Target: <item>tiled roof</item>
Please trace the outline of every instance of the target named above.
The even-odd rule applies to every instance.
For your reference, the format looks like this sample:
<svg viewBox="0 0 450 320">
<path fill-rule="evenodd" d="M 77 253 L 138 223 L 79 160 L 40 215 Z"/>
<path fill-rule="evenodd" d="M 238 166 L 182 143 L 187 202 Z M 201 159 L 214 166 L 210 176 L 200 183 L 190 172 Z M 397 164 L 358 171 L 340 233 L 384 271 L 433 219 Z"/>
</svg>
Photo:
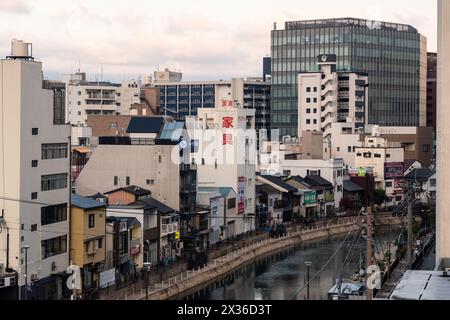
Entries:
<svg viewBox="0 0 450 320">
<path fill-rule="evenodd" d="M 75 194 L 72 194 L 71 201 L 71 205 L 83 209 L 94 209 L 104 207 L 106 207 L 106 205 L 107 204 L 98 202 L 89 198 L 82 197 Z"/>
<path fill-rule="evenodd" d="M 421 168 L 419 169 L 415 169 L 405 176 L 405 179 L 410 180 L 426 180 L 431 177 L 434 173 L 434 171 L 428 168 Z"/>
<path fill-rule="evenodd" d="M 257 185 L 256 188 L 257 191 L 267 194 L 276 194 L 280 193 L 280 191 L 273 187 L 267 184 L 263 184 L 261 185 Z"/>
<path fill-rule="evenodd" d="M 320 176 L 312 175 L 308 175 L 310 176 L 305 177 L 305 181 L 313 186 L 320 187 L 332 187 L 332 183 L 325 179 Z"/>
<path fill-rule="evenodd" d="M 151 193 L 152 192 L 148 190 L 137 186 L 129 186 L 127 187 L 119 188 L 105 193 L 105 195 L 106 195 L 120 191 L 123 191 L 134 195 L 139 197 L 142 196 L 150 195 Z"/>
<path fill-rule="evenodd" d="M 145 209 L 157 209 L 162 213 L 166 214 L 171 213 L 177 211 L 162 203 L 155 199 L 150 197 L 150 198 L 143 199 L 134 203 L 130 204 L 130 206 L 141 206 Z"/>
<path fill-rule="evenodd" d="M 282 181 L 283 180 L 279 177 L 264 175 L 261 176 L 261 177 L 266 180 L 278 186 L 283 189 L 287 190 L 289 192 L 296 192 L 297 190 L 298 189 Z"/>
</svg>

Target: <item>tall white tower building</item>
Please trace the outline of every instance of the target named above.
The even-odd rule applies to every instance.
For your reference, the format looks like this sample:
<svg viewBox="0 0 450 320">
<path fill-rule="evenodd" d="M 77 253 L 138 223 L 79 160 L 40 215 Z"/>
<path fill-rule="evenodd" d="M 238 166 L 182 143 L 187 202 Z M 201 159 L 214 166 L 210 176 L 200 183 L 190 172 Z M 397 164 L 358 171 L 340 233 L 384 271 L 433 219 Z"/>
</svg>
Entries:
<svg viewBox="0 0 450 320">
<path fill-rule="evenodd" d="M 63 277 L 69 264 L 69 201 L 70 197 L 69 178 L 69 142 L 70 130 L 68 125 L 54 125 L 54 92 L 43 89 L 42 63 L 33 60 L 31 49 L 33 45 L 14 40 L 12 44 L 11 55 L 0 61 L 0 243 L 0 278 L 13 274 L 18 276 L 19 293 L 10 276 L 3 284 L 10 284 L 0 289 L 1 298 L 42 299 L 56 299 L 61 298 L 64 283 Z M 26 281 L 30 290 L 25 290 Z"/>
</svg>

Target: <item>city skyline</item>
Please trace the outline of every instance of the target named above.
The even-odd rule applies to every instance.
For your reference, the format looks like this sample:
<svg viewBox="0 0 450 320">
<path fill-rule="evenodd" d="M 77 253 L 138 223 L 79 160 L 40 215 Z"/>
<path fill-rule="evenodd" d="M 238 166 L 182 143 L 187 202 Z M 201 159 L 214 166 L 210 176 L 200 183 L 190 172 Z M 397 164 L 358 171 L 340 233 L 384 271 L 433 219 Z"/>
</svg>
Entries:
<svg viewBox="0 0 450 320">
<path fill-rule="evenodd" d="M 418 0 L 412 1 L 366 1 L 362 4 L 348 0 L 345 6 L 337 5 L 327 0 L 322 3 L 332 15 L 321 14 L 316 4 L 287 0 L 275 3 L 267 1 L 261 2 L 247 1 L 236 8 L 238 1 L 230 1 L 227 7 L 201 0 L 189 4 L 171 0 L 162 4 L 153 4 L 137 1 L 138 5 L 131 7 L 126 3 L 110 6 L 104 1 L 72 1 L 62 4 L 52 0 L 41 1 L 37 4 L 29 0 L 17 1 L 3 0 L 0 4 L 0 19 L 6 23 L 0 32 L 1 43 L 0 52 L 7 56 L 9 43 L 13 37 L 34 43 L 36 59 L 44 61 L 45 78 L 59 79 L 62 74 L 74 72 L 79 68 L 88 73 L 88 78 L 100 80 L 103 64 L 103 79 L 114 81 L 148 75 L 157 69 L 170 68 L 182 71 L 186 80 L 210 80 L 249 76 L 261 76 L 262 57 L 270 54 L 270 32 L 275 21 L 279 29 L 284 28 L 284 21 L 336 17 L 352 17 L 411 24 L 428 38 L 428 51 L 436 51 L 436 33 L 435 4 Z M 248 16 L 257 17 L 257 21 L 248 20 Z"/>
</svg>

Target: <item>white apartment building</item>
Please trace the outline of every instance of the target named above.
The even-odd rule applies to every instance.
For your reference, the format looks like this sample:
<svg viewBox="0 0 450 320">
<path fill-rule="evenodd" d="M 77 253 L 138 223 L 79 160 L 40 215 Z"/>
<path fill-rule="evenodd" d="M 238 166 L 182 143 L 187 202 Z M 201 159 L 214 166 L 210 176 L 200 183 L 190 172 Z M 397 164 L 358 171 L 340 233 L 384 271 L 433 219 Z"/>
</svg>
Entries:
<svg viewBox="0 0 450 320">
<path fill-rule="evenodd" d="M 386 139 L 378 136 L 379 135 L 374 135 L 365 138 L 365 141 L 362 147 L 357 147 L 355 154 L 355 168 L 373 168 L 374 177 L 375 179 L 376 189 L 380 189 L 385 190 L 388 197 L 387 205 L 394 205 L 402 201 L 403 197 L 401 187 L 395 184 L 398 180 L 403 178 L 404 171 L 405 149 L 398 144 L 392 143 L 388 143 Z"/>
<path fill-rule="evenodd" d="M 298 128 L 299 138 L 304 131 L 310 131 L 323 132 L 325 141 L 330 141 L 332 132 L 332 124 L 338 122 L 349 123 L 353 124 L 352 133 L 364 131 L 364 127 L 367 122 L 366 118 L 368 103 L 368 88 L 367 90 L 368 79 L 367 75 L 347 72 L 340 72 L 336 70 L 336 63 L 337 59 L 336 55 L 319 55 L 318 60 L 319 72 L 300 73 L 298 76 L 298 105 L 299 111 Z"/>
<path fill-rule="evenodd" d="M 340 159 L 333 159 L 329 160 L 282 160 L 282 166 L 281 164 L 282 171 L 278 174 L 286 176 L 298 176 L 305 177 L 311 175 L 320 176 L 330 182 L 334 186 L 335 206 L 338 209 L 343 196 L 343 186 L 344 166 L 344 162 Z"/>
<path fill-rule="evenodd" d="M 357 147 L 360 147 L 364 144 L 361 140 L 362 135 L 354 131 L 354 123 L 348 122 L 350 123 L 332 123 L 330 131 L 331 135 L 330 141 L 324 142 L 324 159 L 343 159 L 345 168 L 347 170 L 351 167 L 355 167 L 355 152 Z"/>
<path fill-rule="evenodd" d="M 66 118 L 72 126 L 85 126 L 87 123 L 87 115 L 113 115 L 118 114 L 129 115 L 131 106 L 140 103 L 140 84 L 136 81 L 125 81 L 120 84 L 116 84 L 108 82 L 88 82 L 82 72 L 72 76 L 66 76 L 65 80 L 67 87 L 66 91 L 67 101 L 67 114 Z"/>
<path fill-rule="evenodd" d="M 198 166 L 198 187 L 229 187 L 237 192 L 237 215 L 242 218 L 236 219 L 235 234 L 237 235 L 254 230 L 255 206 L 256 141 L 255 120 L 255 110 L 217 106 L 216 108 L 198 109 L 198 117 L 187 118 L 187 126 L 191 139 L 199 141 L 198 151 L 192 154 L 192 159 Z"/>
<path fill-rule="evenodd" d="M 447 0 L 439 0 L 438 5 L 438 67 L 437 122 L 437 221 L 437 249 L 436 254 L 437 262 L 437 266 L 450 267 L 450 235 L 449 231 L 450 225 L 450 194 L 450 172 L 446 166 L 450 157 L 450 124 L 450 63 L 447 58 L 450 54 L 450 2 Z"/>
<path fill-rule="evenodd" d="M 42 63 L 34 60 L 30 53 L 31 45 L 13 39 L 11 56 L 0 61 L 0 215 L 0 278 L 6 272 L 18 275 L 18 283 L 21 289 L 19 295 L 21 299 L 61 299 L 64 283 L 62 276 L 69 265 L 69 215 L 68 211 L 70 195 L 69 181 L 70 171 L 69 160 L 70 128 L 66 125 L 55 125 L 53 119 L 54 105 L 54 92 L 43 89 Z M 17 300 L 17 288 L 0 288 L 0 296 Z M 25 293 L 25 271 L 30 289 Z"/>
</svg>

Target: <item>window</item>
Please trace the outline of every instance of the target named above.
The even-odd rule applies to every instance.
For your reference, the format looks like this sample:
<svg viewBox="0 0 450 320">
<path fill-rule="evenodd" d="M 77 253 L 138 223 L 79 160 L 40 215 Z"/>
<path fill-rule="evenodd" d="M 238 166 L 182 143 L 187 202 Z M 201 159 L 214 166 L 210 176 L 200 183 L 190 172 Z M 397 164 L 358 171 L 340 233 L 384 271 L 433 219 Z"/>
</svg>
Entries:
<svg viewBox="0 0 450 320">
<path fill-rule="evenodd" d="M 46 259 L 51 257 L 65 253 L 67 250 L 67 235 L 47 240 L 41 241 L 41 245 L 42 259 Z"/>
<path fill-rule="evenodd" d="M 313 89 L 314 92 L 317 92 L 317 89 L 319 88 L 315 87 Z"/>
<path fill-rule="evenodd" d="M 32 160 L 32 162 L 31 166 L 34 168 L 38 167 L 38 160 Z"/>
<path fill-rule="evenodd" d="M 307 93 L 311 92 L 311 87 L 307 87 L 306 90 L 306 92 L 309 92 Z"/>
<path fill-rule="evenodd" d="M 337 188 L 337 192 L 342 192 L 342 188 L 343 189 L 342 185 L 338 185 Z"/>
<path fill-rule="evenodd" d="M 121 232 L 119 236 L 119 253 L 122 254 L 128 253 L 128 232 Z"/>
<path fill-rule="evenodd" d="M 367 152 L 363 154 L 364 158 L 371 158 L 372 156 L 373 155 L 369 152 Z"/>
<path fill-rule="evenodd" d="M 386 188 L 392 188 L 393 184 L 392 181 L 386 181 Z"/>
<path fill-rule="evenodd" d="M 357 157 L 361 157 L 362 155 L 362 153 L 357 153 Z"/>
<path fill-rule="evenodd" d="M 348 152 L 351 153 L 353 152 L 353 150 L 351 146 L 348 147 Z"/>
<path fill-rule="evenodd" d="M 47 191 L 65 189 L 67 188 L 67 173 L 60 173 L 62 174 L 44 175 L 41 178 L 41 191 Z"/>
<path fill-rule="evenodd" d="M 311 124 L 311 120 L 309 119 L 307 119 L 306 122 L 306 124 Z"/>
<path fill-rule="evenodd" d="M 97 242 L 97 247 L 100 249 L 104 248 L 103 247 L 103 239 L 98 239 Z"/>
<path fill-rule="evenodd" d="M 340 152 L 340 147 L 337 147 L 337 152 Z"/>
<path fill-rule="evenodd" d="M 118 181 L 118 179 L 119 181 L 118 176 L 114 176 L 114 186 L 117 187 L 119 183 Z"/>
<path fill-rule="evenodd" d="M 291 171 L 289 170 L 284 170 L 283 173 L 284 176 L 290 176 L 291 175 Z"/>
<path fill-rule="evenodd" d="M 310 114 L 311 113 L 311 109 L 307 108 L 306 111 L 307 114 Z"/>
<path fill-rule="evenodd" d="M 127 176 L 126 179 L 126 186 L 129 186 L 131 183 L 130 184 L 131 180 L 129 176 Z"/>
<path fill-rule="evenodd" d="M 47 225 L 57 223 L 64 221 L 67 221 L 67 204 L 61 204 L 59 205 L 55 205 L 41 208 L 41 225 Z"/>
<path fill-rule="evenodd" d="M 36 232 L 38 228 L 38 225 L 37 224 L 33 224 L 32 226 L 31 224 L 31 232 Z"/>
<path fill-rule="evenodd" d="M 42 160 L 55 159 L 64 159 L 68 157 L 68 144 L 66 143 L 56 143 L 52 144 L 42 144 L 41 149 L 42 156 Z"/>
<path fill-rule="evenodd" d="M 306 98 L 306 103 L 311 103 L 311 98 Z"/>
<path fill-rule="evenodd" d="M 31 194 L 31 199 L 33 200 L 37 200 L 38 196 L 38 194 L 39 193 L 35 192 Z"/>
<path fill-rule="evenodd" d="M 381 158 L 381 154 L 374 154 L 374 157 L 377 158 Z"/>
<path fill-rule="evenodd" d="M 80 96 L 81 95 L 81 91 L 78 91 L 78 95 Z"/>
<path fill-rule="evenodd" d="M 233 199 L 228 199 L 227 206 L 228 204 L 228 209 L 234 209 L 236 206 L 236 198 L 231 198 Z"/>
<path fill-rule="evenodd" d="M 436 184 L 437 180 L 435 179 L 430 179 L 430 187 L 436 187 Z"/>
<path fill-rule="evenodd" d="M 317 114 L 317 108 L 314 108 L 313 111 L 314 114 Z"/>
<path fill-rule="evenodd" d="M 430 151 L 430 145 L 428 144 L 426 144 L 422 146 L 422 149 L 424 153 L 429 153 Z"/>
<path fill-rule="evenodd" d="M 90 229 L 95 228 L 95 214 L 89 214 L 88 220 L 89 226 Z"/>
<path fill-rule="evenodd" d="M 313 122 L 313 124 L 317 124 L 317 119 L 314 119 Z"/>
<path fill-rule="evenodd" d="M 146 182 L 147 185 L 154 185 L 155 184 L 155 180 L 153 179 L 147 179 Z"/>
<path fill-rule="evenodd" d="M 390 158 L 392 156 L 390 154 L 386 154 L 386 158 Z"/>
<path fill-rule="evenodd" d="M 39 129 L 37 128 L 32 128 L 32 134 L 33 136 L 37 136 L 39 133 Z"/>
<path fill-rule="evenodd" d="M 317 98 L 314 98 L 313 101 L 315 103 L 317 103 Z"/>
<path fill-rule="evenodd" d="M 162 157 L 163 156 L 159 155 L 159 163 L 162 163 Z"/>
</svg>

